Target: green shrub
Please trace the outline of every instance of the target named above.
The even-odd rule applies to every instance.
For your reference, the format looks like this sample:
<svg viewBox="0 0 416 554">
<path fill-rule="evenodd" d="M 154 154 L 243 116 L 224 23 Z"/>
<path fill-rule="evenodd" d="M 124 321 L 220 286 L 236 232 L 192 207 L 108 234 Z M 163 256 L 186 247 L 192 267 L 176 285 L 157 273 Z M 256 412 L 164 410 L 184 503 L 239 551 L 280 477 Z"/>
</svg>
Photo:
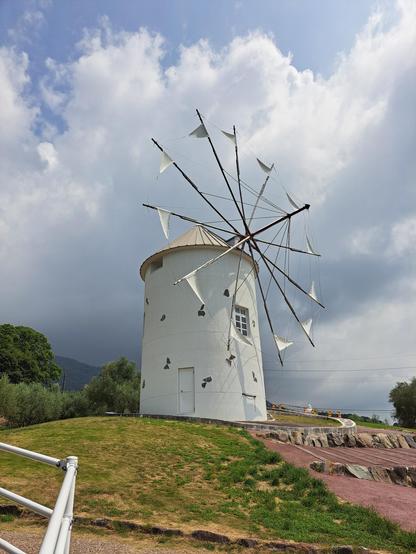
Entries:
<svg viewBox="0 0 416 554">
<path fill-rule="evenodd" d="M 10 385 L 10 391 L 8 400 L 2 409 L 3 415 L 10 426 L 24 426 L 59 419 L 62 411 L 62 396 L 58 388 L 48 389 L 38 383 L 20 383 L 15 385 Z"/>
</svg>

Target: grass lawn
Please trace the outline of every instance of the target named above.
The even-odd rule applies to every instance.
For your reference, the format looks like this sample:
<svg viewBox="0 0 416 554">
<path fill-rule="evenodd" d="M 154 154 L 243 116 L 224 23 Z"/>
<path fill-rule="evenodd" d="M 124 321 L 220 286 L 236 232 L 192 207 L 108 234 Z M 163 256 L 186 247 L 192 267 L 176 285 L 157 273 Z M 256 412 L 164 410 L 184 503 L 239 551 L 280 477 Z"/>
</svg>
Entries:
<svg viewBox="0 0 416 554">
<path fill-rule="evenodd" d="M 378 429 L 401 431 L 407 432 L 412 434 L 416 434 L 416 428 L 410 429 L 412 428 L 405 428 L 398 426 L 389 425 L 384 423 L 369 422 L 361 419 L 362 418 L 351 416 L 353 417 L 349 418 L 356 422 L 358 426 L 371 428 Z"/>
<path fill-rule="evenodd" d="M 95 518 L 104 517 L 124 519 L 144 523 L 180 527 L 185 530 L 196 527 L 243 536 L 251 535 L 263 538 L 279 538 L 327 544 L 345 543 L 387 549 L 396 552 L 409 552 L 416 549 L 416 533 L 407 533 L 370 510 L 339 502 L 320 480 L 313 479 L 306 470 L 289 465 L 241 429 L 195 423 L 139 418 L 81 418 L 43 424 L 19 429 L 0 431 L 0 441 L 59 457 L 79 455 L 80 463 L 76 495 L 76 514 Z M 62 479 L 62 472 L 47 466 L 0 452 L 0 485 L 52 506 Z"/>
<path fill-rule="evenodd" d="M 320 417 L 310 416 L 304 415 L 286 414 L 278 413 L 271 411 L 269 412 L 277 423 L 281 423 L 287 425 L 294 424 L 292 425 L 307 426 L 313 426 L 336 427 L 342 425 L 338 422 L 333 420 Z"/>
</svg>

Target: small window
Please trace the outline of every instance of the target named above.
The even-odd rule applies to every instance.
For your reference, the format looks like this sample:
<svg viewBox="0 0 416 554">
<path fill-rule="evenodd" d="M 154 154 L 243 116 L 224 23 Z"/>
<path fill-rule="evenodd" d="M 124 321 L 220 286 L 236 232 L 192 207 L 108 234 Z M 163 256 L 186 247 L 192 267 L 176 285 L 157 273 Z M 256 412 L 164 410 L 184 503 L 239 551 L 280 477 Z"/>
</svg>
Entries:
<svg viewBox="0 0 416 554">
<path fill-rule="evenodd" d="M 163 267 L 163 257 L 160 258 L 151 263 L 150 267 L 150 271 L 151 273 Z"/>
<path fill-rule="evenodd" d="M 234 310 L 235 320 L 235 325 L 237 329 L 241 334 L 245 336 L 249 336 L 249 313 L 248 309 L 240 306 L 235 306 Z"/>
</svg>

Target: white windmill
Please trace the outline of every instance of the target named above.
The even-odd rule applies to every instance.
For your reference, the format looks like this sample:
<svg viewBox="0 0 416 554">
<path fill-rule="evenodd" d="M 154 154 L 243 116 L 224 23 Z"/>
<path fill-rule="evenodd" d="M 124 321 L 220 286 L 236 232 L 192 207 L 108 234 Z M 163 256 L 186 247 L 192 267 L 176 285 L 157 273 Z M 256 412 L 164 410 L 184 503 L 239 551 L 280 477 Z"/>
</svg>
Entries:
<svg viewBox="0 0 416 554">
<path fill-rule="evenodd" d="M 194 224 L 192 228 L 144 261 L 140 269 L 140 274 L 145 283 L 144 321 L 141 364 L 142 384 L 140 410 L 142 414 L 174 415 L 232 421 L 261 421 L 267 418 L 259 319 L 256 296 L 257 287 L 279 360 L 282 364 L 282 352 L 294 342 L 277 333 L 267 302 L 267 292 L 260 276 L 260 263 L 264 268 L 270 284 L 275 285 L 289 310 L 312 345 L 311 330 L 312 320 L 299 318 L 286 290 L 288 284 L 307 297 L 309 301 L 323 307 L 317 297 L 314 282 L 308 291 L 292 278 L 285 263 L 284 269 L 276 263 L 279 251 L 318 256 L 306 236 L 306 249 L 294 248 L 290 242 L 290 224 L 293 217 L 309 209 L 308 203 L 300 207 L 288 194 L 287 199 L 293 210 L 289 212 L 281 209 L 263 195 L 274 167 L 257 160 L 266 177 L 258 193 L 241 180 L 236 129 L 232 133 L 222 132 L 235 146 L 236 178 L 226 171 L 218 155 L 202 115 L 196 110 L 201 124 L 189 135 L 198 138 L 207 138 L 238 216 L 238 221 L 227 219 L 208 197 L 156 141 L 151 139 L 161 152 L 160 174 L 172 165 L 224 223 L 221 227 L 155 206 L 143 205 L 158 211 L 164 234 L 168 240 L 170 217 L 176 217 Z M 266 225 L 256 225 L 256 211 L 265 208 L 274 214 Z M 243 199 L 243 189 L 255 197 L 251 205 Z M 274 248 L 273 259 L 265 253 Z M 231 182 L 236 183 L 234 192 Z"/>
</svg>

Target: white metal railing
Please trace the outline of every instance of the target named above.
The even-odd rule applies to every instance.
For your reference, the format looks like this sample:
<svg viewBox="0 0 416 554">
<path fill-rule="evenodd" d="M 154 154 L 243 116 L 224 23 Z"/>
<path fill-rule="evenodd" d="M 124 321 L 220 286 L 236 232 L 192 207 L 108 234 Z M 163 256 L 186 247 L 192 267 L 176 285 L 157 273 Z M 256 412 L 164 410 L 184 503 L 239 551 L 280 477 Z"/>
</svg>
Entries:
<svg viewBox="0 0 416 554">
<path fill-rule="evenodd" d="M 69 554 L 70 546 L 76 477 L 78 466 L 78 457 L 70 456 L 62 460 L 0 442 L 0 450 L 54 466 L 65 471 L 65 476 L 53 510 L 43 505 L 0 487 L 0 495 L 33 511 L 49 519 L 49 523 L 38 554 Z M 12 554 L 24 554 L 26 553 L 0 537 L 0 549 Z"/>
</svg>

